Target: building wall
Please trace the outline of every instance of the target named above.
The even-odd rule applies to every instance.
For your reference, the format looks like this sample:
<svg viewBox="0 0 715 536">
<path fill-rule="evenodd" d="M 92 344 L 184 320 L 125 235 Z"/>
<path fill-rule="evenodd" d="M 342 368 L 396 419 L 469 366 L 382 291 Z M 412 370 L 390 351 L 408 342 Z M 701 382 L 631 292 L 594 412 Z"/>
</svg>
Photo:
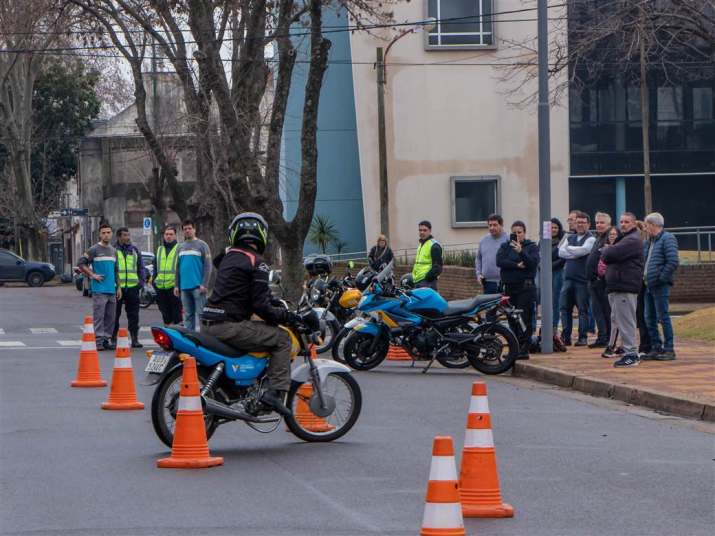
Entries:
<svg viewBox="0 0 715 536">
<path fill-rule="evenodd" d="M 353 88 L 353 75 L 350 63 L 350 42 L 347 32 L 333 32 L 325 35 L 332 43 L 319 105 L 317 142 L 318 146 L 318 186 L 315 215 L 327 217 L 337 229 L 340 240 L 347 243 L 343 252 L 361 251 L 365 249 L 362 192 Z M 298 193 L 301 164 L 301 130 L 305 83 L 309 66 L 306 51 L 309 45 L 307 37 L 296 43 L 299 52 L 294 71 L 284 131 L 281 188 L 287 218 L 292 218 L 297 208 Z M 347 20 L 343 9 L 338 12 L 325 8 L 323 20 L 324 26 L 333 28 L 347 25 Z M 316 252 L 316 246 L 306 241 L 305 253 Z M 328 252 L 335 253 L 335 247 Z"/>
<path fill-rule="evenodd" d="M 503 40 L 517 41 L 536 34 L 536 22 L 499 22 L 500 18 L 514 20 L 514 16 L 495 17 L 496 45 L 495 50 L 425 50 L 424 34 L 419 32 L 405 36 L 391 48 L 387 62 L 386 119 L 390 212 L 390 237 L 394 249 L 415 247 L 417 223 L 424 218 L 432 221 L 434 234 L 443 244 L 475 243 L 486 233 L 484 228 L 452 228 L 450 176 L 497 175 L 501 177 L 501 212 L 508 223 L 518 218 L 527 222 L 529 236 L 537 237 L 538 207 L 538 165 L 537 108 L 535 103 L 525 109 L 514 109 L 504 93 L 509 85 L 496 79 L 499 74 L 493 66 L 459 64 L 500 62 L 507 53 Z M 386 47 L 396 33 L 387 29 L 377 38 L 360 32 L 351 35 L 354 84 L 367 244 L 373 243 L 379 229 L 379 193 L 376 72 L 373 67 L 376 46 Z M 552 213 L 565 218 L 568 208 L 568 112 L 563 106 L 551 109 L 551 153 Z M 423 20 L 427 12 L 426 0 L 399 3 L 394 6 L 394 20 Z M 524 8 L 521 0 L 496 0 L 494 12 Z M 525 88 L 523 96 L 534 93 L 537 87 L 533 84 Z M 438 62 L 447 65 L 423 65 Z"/>
</svg>

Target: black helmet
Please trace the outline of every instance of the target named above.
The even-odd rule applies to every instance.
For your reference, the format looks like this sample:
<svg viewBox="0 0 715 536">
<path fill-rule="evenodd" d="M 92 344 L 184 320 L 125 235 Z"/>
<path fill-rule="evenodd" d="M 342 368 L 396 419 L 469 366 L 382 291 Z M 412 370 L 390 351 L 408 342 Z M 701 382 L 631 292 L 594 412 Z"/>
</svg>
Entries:
<svg viewBox="0 0 715 536">
<path fill-rule="evenodd" d="M 250 244 L 255 246 L 258 252 L 262 254 L 267 246 L 268 230 L 268 225 L 263 217 L 259 214 L 251 212 L 245 212 L 236 216 L 231 223 L 228 228 L 229 241 L 231 246 L 237 246 Z"/>
<path fill-rule="evenodd" d="M 376 275 L 376 272 L 369 267 L 366 266 L 360 270 L 360 272 L 356 275 L 355 280 L 356 288 L 363 291 L 368 287 Z"/>
<path fill-rule="evenodd" d="M 407 289 L 411 289 L 415 287 L 413 274 L 411 272 L 406 274 L 401 278 L 400 282 L 400 286 L 403 288 Z"/>
</svg>

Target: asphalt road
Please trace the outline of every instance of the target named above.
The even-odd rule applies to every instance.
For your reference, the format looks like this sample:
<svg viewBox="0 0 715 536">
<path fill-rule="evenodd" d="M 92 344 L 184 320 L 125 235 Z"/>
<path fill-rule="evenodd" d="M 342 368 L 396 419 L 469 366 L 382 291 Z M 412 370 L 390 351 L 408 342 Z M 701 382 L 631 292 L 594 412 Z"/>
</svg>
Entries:
<svg viewBox="0 0 715 536">
<path fill-rule="evenodd" d="M 91 304 L 71 287 L 33 289 L 0 287 L 0 342 L 24 343 L 0 346 L 0 534 L 47 535 L 360 535 L 371 534 L 400 535 L 419 534 L 433 435 L 449 434 L 461 448 L 471 382 L 481 377 L 475 373 L 434 370 L 425 376 L 399 363 L 356 375 L 364 394 L 363 412 L 354 430 L 336 444 L 303 444 L 284 430 L 263 436 L 238 423 L 219 428 L 210 445 L 213 454 L 224 456 L 225 466 L 203 470 L 159 470 L 154 463 L 168 451 L 153 434 L 148 412 L 104 412 L 98 407 L 107 397 L 107 389 L 83 390 L 68 388 L 75 373 L 78 348 L 60 345 L 57 341 L 79 339 L 79 327 Z M 503 496 L 517 510 L 514 519 L 465 521 L 470 535 L 569 535 L 680 536 L 711 535 L 715 524 L 715 430 L 707 425 L 670 417 L 518 379 L 488 377 L 488 386 Z M 104 378 L 111 376 L 112 354 L 105 352 L 100 357 Z M 143 382 L 144 354 L 134 352 L 135 374 Z M 138 386 L 139 400 L 150 403 L 152 389 Z M 141 316 L 145 321 L 156 321 L 159 314 L 154 307 Z"/>
</svg>

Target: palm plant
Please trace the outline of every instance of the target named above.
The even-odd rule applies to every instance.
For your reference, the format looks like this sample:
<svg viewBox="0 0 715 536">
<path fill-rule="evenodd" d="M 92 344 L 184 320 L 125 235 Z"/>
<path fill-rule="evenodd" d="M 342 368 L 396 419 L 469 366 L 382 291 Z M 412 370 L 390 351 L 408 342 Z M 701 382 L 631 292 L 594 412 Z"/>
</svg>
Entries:
<svg viewBox="0 0 715 536">
<path fill-rule="evenodd" d="M 322 253 L 325 254 L 329 244 L 339 239 L 339 233 L 332 222 L 326 216 L 316 216 L 311 224 L 308 235 L 308 239 L 312 244 L 317 245 Z"/>
</svg>

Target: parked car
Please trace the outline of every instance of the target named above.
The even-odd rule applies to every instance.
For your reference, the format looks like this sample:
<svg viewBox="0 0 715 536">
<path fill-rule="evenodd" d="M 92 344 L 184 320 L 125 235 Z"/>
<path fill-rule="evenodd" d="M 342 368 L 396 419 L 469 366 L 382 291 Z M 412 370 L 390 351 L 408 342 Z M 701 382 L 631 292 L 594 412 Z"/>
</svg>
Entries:
<svg viewBox="0 0 715 536">
<path fill-rule="evenodd" d="M 40 287 L 46 282 L 54 278 L 56 274 L 55 268 L 51 263 L 27 261 L 7 249 L 0 249 L 0 284 L 7 282 L 25 282 L 32 287 Z"/>
</svg>

